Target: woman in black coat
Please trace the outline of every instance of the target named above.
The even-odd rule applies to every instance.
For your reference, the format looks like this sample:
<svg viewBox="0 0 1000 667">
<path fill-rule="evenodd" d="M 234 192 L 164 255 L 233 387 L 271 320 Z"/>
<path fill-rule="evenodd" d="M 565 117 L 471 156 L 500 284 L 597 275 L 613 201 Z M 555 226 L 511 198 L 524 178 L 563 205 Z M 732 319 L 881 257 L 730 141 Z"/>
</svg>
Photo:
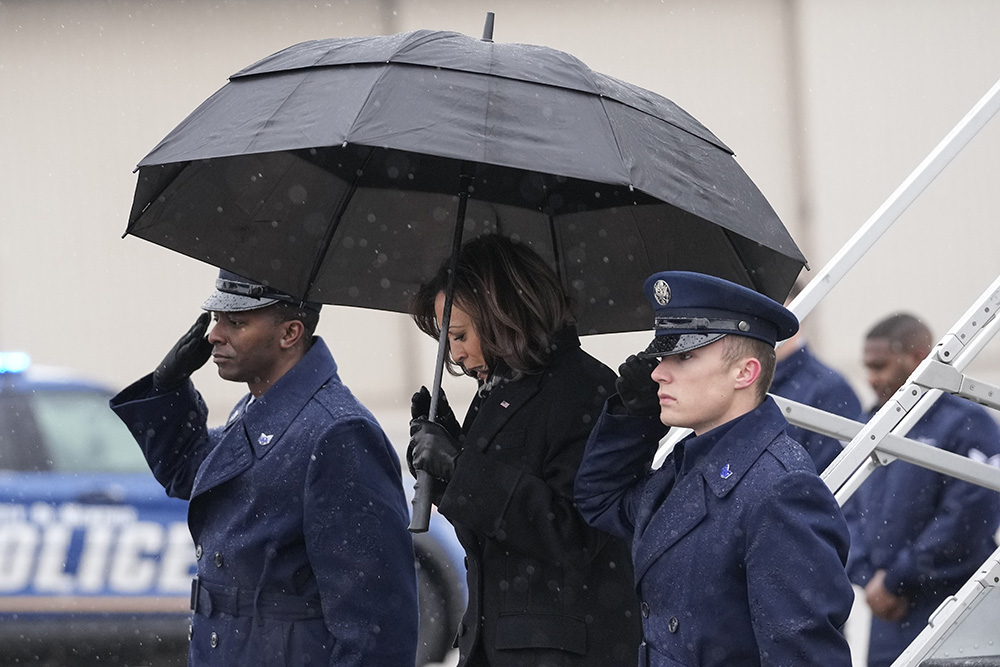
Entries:
<svg viewBox="0 0 1000 667">
<path fill-rule="evenodd" d="M 425 388 L 413 396 L 409 468 L 425 470 L 435 478 L 434 497 L 440 513 L 452 523 L 466 551 L 469 603 L 456 639 L 461 666 L 635 666 L 641 630 L 628 545 L 587 525 L 573 503 L 574 481 L 590 431 L 608 395 L 615 392 L 615 373 L 581 349 L 566 296 L 552 270 L 528 247 L 499 236 L 485 236 L 465 244 L 459 258 L 448 337 L 449 371 L 476 377 L 480 386 L 461 427 L 443 399 L 434 424 L 427 420 L 430 398 Z M 420 290 L 414 301 L 413 317 L 423 332 L 438 338 L 448 274 L 446 266 Z"/>
</svg>

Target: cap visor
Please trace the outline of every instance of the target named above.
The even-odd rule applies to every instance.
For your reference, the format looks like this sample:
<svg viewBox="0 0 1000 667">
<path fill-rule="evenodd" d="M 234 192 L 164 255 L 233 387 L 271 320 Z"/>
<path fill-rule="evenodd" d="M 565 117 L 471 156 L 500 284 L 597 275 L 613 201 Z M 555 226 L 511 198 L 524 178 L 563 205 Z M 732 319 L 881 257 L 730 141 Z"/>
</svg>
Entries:
<svg viewBox="0 0 1000 667">
<path fill-rule="evenodd" d="M 641 358 L 656 358 L 674 355 L 706 346 L 724 337 L 725 333 L 690 333 L 686 334 L 656 335 L 646 350 L 636 355 Z"/>
<path fill-rule="evenodd" d="M 278 299 L 268 298 L 262 298 L 239 295 L 223 292 L 217 290 L 202 304 L 202 309 L 211 312 L 239 312 L 253 310 L 265 307 L 276 303 Z"/>
</svg>

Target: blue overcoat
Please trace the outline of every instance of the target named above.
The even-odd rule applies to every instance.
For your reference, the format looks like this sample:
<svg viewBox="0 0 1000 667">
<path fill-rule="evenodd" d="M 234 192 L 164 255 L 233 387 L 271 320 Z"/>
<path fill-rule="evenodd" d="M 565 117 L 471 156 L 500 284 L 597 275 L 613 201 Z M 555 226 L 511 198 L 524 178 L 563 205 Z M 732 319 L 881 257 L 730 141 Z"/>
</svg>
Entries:
<svg viewBox="0 0 1000 667">
<path fill-rule="evenodd" d="M 198 574 L 194 588 L 190 665 L 386 667 L 413 667 L 416 647 L 417 605 L 414 558 L 398 458 L 375 419 L 340 381 L 333 358 L 324 342 L 317 337 L 305 357 L 248 408 L 249 395 L 239 402 L 222 429 L 206 428 L 207 409 L 190 381 L 173 392 L 160 392 L 147 375 L 113 398 L 110 405 L 136 437 L 156 478 L 171 496 L 189 500 L 189 525 L 196 547 Z"/>
<path fill-rule="evenodd" d="M 931 612 L 970 578 L 996 548 L 994 537 L 1000 518 L 1000 495 L 992 490 L 901 461 L 877 468 L 844 505 L 853 537 L 848 569 L 853 581 L 863 587 L 877 570 L 886 570 L 885 585 L 892 593 L 906 597 L 911 606 L 906 616 L 898 624 L 873 617 L 869 647 L 869 664 L 889 665 L 923 629 Z M 995 466 L 1000 465 L 1000 427 L 983 408 L 951 394 L 943 394 L 909 432 L 906 437 Z"/>
<path fill-rule="evenodd" d="M 819 478 L 807 453 L 784 433 L 787 422 L 770 397 L 755 410 L 723 426 L 699 438 L 718 438 L 690 470 L 679 478 L 673 452 L 658 470 L 649 471 L 653 453 L 666 430 L 656 417 L 632 417 L 615 413 L 616 395 L 610 399 L 591 436 L 577 479 L 576 496 L 581 513 L 596 527 L 632 540 L 632 552 L 644 631 L 639 664 L 667 667 L 729 667 L 734 666 L 835 667 L 851 665 L 849 648 L 841 630 L 853 603 L 853 592 L 845 571 L 849 541 L 846 522 L 831 492 Z M 695 451 L 699 443 L 692 437 L 677 447 Z"/>
<path fill-rule="evenodd" d="M 837 372 L 824 364 L 813 354 L 806 344 L 778 363 L 770 389 L 770 393 L 813 407 L 857 421 L 861 418 L 862 410 L 860 402 L 847 380 Z M 790 425 L 787 430 L 789 436 L 803 446 L 812 458 L 818 472 L 822 472 L 842 451 L 843 445 L 836 439 L 799 427 Z"/>
</svg>

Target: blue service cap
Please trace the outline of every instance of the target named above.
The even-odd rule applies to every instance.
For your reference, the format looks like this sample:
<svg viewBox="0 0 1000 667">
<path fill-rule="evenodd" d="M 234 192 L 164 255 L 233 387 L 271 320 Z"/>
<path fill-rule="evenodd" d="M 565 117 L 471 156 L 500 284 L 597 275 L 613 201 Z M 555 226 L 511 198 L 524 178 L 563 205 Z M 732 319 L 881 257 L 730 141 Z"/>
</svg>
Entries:
<svg viewBox="0 0 1000 667">
<path fill-rule="evenodd" d="M 746 336 L 761 340 L 773 346 L 776 342 L 790 337 L 798 331 L 799 323 L 794 314 L 779 303 L 753 290 L 713 276 L 688 271 L 667 271 L 654 274 L 645 281 L 644 291 L 655 311 L 654 327 L 655 335 L 648 348 L 637 356 L 647 358 L 668 356 L 706 346 L 728 334 Z"/>
<path fill-rule="evenodd" d="M 281 301 L 320 312 L 321 303 L 305 302 L 290 295 L 226 270 L 220 270 L 216 283 L 216 290 L 202 305 L 203 310 L 214 312 L 239 312 L 259 309 Z"/>
</svg>

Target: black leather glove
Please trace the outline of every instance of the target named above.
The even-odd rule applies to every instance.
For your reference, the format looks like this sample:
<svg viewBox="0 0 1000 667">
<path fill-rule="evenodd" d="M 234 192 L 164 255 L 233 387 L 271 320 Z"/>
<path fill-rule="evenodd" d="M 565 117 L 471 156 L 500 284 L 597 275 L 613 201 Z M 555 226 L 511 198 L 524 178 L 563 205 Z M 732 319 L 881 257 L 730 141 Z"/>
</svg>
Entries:
<svg viewBox="0 0 1000 667">
<path fill-rule="evenodd" d="M 411 474 L 416 475 L 416 470 L 423 470 L 436 479 L 449 481 L 454 473 L 456 459 L 461 451 L 461 447 L 442 425 L 423 419 L 416 419 L 410 422 L 410 440 L 407 451 L 407 461 Z"/>
<path fill-rule="evenodd" d="M 619 368 L 619 377 L 616 381 L 616 388 L 627 413 L 632 416 L 657 416 L 661 413 L 658 396 L 658 383 L 651 378 L 652 371 L 659 364 L 656 358 L 643 359 L 631 354 Z"/>
<path fill-rule="evenodd" d="M 461 427 L 448 402 L 443 389 L 440 389 L 438 403 L 434 421 L 443 426 L 453 439 L 458 440 L 461 435 Z M 431 395 L 426 387 L 422 386 L 418 392 L 414 393 L 411 399 L 411 420 L 428 419 L 430 409 Z"/>
<path fill-rule="evenodd" d="M 206 312 L 200 315 L 196 321 L 167 354 L 153 373 L 153 382 L 156 387 L 162 390 L 172 390 L 178 387 L 195 371 L 202 367 L 211 356 L 213 345 L 207 341 L 206 334 L 211 317 L 210 313 Z"/>
</svg>

